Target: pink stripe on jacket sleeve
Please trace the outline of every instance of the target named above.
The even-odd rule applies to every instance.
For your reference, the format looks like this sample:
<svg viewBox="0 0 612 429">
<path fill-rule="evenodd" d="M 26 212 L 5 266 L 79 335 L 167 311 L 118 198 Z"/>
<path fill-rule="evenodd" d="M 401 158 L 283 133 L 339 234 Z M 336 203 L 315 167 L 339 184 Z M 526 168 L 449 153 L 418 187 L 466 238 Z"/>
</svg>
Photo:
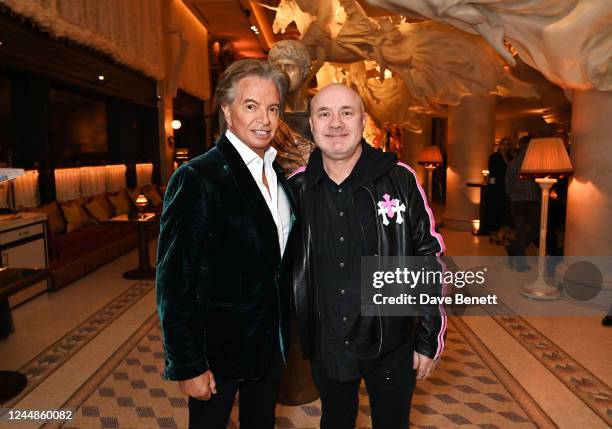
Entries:
<svg viewBox="0 0 612 429">
<path fill-rule="evenodd" d="M 441 251 L 436 253 L 436 255 L 443 268 L 444 273 L 446 270 L 446 266 L 440 259 L 441 253 L 446 251 L 446 249 L 442 236 L 435 231 L 435 219 L 426 197 L 423 189 L 418 182 L 416 172 L 408 165 L 402 162 L 397 162 L 398 165 L 408 170 L 413 175 L 418 190 L 429 218 L 430 227 L 429 231 L 432 236 L 438 241 Z M 439 308 L 441 319 L 441 325 L 437 337 L 437 341 L 438 347 L 434 359 L 438 359 L 440 356 L 444 348 L 444 335 L 447 328 L 447 316 L 442 302 L 439 306 Z M 442 296 L 446 296 L 447 290 L 447 285 L 443 280 L 442 289 Z"/>
<path fill-rule="evenodd" d="M 295 170 L 289 175 L 287 179 L 291 179 L 293 177 L 298 174 L 306 171 L 306 166 L 301 166 Z"/>
</svg>

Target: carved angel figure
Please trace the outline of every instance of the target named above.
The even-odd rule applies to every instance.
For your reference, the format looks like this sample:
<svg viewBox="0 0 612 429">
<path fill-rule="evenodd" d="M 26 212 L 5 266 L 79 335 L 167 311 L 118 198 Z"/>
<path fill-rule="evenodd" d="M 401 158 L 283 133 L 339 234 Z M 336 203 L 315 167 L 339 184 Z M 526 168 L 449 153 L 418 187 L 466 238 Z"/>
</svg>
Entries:
<svg viewBox="0 0 612 429">
<path fill-rule="evenodd" d="M 514 65 L 514 58 L 504 42 L 506 38 L 524 62 L 538 70 L 552 82 L 565 88 L 578 89 L 588 89 L 595 88 L 603 91 L 612 90 L 612 1 L 608 0 L 365 0 L 370 4 L 410 17 L 426 18 L 450 24 L 460 29 L 481 35 L 508 63 Z"/>
</svg>

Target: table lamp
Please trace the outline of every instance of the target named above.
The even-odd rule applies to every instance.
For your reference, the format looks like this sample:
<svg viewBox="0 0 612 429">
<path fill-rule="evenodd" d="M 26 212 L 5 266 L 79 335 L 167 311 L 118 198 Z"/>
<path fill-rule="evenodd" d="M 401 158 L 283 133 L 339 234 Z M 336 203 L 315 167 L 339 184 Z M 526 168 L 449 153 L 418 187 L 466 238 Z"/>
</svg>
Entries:
<svg viewBox="0 0 612 429">
<path fill-rule="evenodd" d="M 143 194 L 139 194 L 137 197 L 135 202 L 139 210 L 139 218 L 144 218 L 144 210 L 148 204 L 148 200 Z"/>
<path fill-rule="evenodd" d="M 427 190 L 428 200 L 431 205 L 432 202 L 432 175 L 433 171 L 439 166 L 443 164 L 443 160 L 442 155 L 438 146 L 434 145 L 428 145 L 422 149 L 418 159 L 418 164 L 423 165 L 427 171 L 428 177 L 428 186 Z"/>
<path fill-rule="evenodd" d="M 533 283 L 523 285 L 521 293 L 529 298 L 540 299 L 557 299 L 560 293 L 556 287 L 547 283 L 544 276 L 545 268 L 546 245 L 548 206 L 550 188 L 556 183 L 558 178 L 567 177 L 573 173 L 572 165 L 562 138 L 537 138 L 530 141 L 519 175 L 523 178 L 528 177 L 534 178 L 542 191 L 542 196 L 540 220 L 540 232 L 538 262 L 538 277 Z"/>
</svg>

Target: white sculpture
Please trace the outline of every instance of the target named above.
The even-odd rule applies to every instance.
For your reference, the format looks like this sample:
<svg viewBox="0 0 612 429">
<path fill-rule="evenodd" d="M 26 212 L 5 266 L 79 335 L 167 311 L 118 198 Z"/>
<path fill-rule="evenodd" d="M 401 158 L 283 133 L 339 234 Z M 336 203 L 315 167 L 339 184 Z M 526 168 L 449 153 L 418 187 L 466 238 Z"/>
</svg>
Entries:
<svg viewBox="0 0 612 429">
<path fill-rule="evenodd" d="M 408 129 L 415 130 L 419 128 L 414 113 L 438 113 L 443 105 L 457 105 L 464 95 L 483 95 L 491 93 L 530 97 L 538 97 L 532 87 L 513 78 L 504 68 L 504 63 L 491 47 L 479 37 L 461 31 L 449 26 L 433 22 L 407 23 L 397 17 L 369 18 L 356 0 L 333 0 L 308 3 L 308 12 L 301 8 L 302 13 L 311 15 L 313 19 L 305 19 L 291 9 L 300 22 L 311 21 L 301 40 L 314 58 L 313 67 L 315 71 L 325 62 L 340 63 L 344 64 L 374 60 L 380 65 L 380 77 L 384 76 L 386 69 L 393 71 L 394 80 L 387 82 L 377 82 L 367 74 L 355 74 L 350 80 L 357 88 L 379 124 L 400 113 L 404 115 L 403 120 L 393 121 L 399 124 L 404 123 Z M 305 0 L 283 0 L 284 4 L 292 1 L 299 5 Z M 291 23 L 283 17 L 284 26 Z M 397 83 L 400 78 L 405 88 Z"/>
<path fill-rule="evenodd" d="M 427 18 L 448 23 L 466 31 L 479 34 L 511 64 L 515 64 L 511 54 L 503 40 L 508 40 L 524 62 L 537 69 L 551 81 L 565 88 L 582 89 L 612 90 L 612 1 L 608 0 L 366 0 L 369 4 L 411 17 Z"/>
<path fill-rule="evenodd" d="M 281 40 L 273 45 L 268 56 L 268 61 L 274 64 L 285 72 L 288 76 L 290 80 L 290 85 L 286 99 L 286 110 L 293 112 L 302 112 L 308 110 L 308 101 L 305 94 L 307 87 L 313 76 L 311 73 L 311 58 L 309 52 L 303 44 L 295 40 Z"/>
</svg>

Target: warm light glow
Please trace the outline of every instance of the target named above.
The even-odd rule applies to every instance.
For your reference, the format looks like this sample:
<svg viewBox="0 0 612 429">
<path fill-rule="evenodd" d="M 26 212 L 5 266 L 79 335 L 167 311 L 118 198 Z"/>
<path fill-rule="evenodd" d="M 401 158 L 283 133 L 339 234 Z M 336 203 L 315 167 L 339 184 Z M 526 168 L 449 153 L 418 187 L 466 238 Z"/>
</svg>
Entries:
<svg viewBox="0 0 612 429">
<path fill-rule="evenodd" d="M 474 235 L 478 234 L 480 227 L 480 221 L 479 219 L 475 219 L 471 221 L 472 225 L 472 232 Z"/>
<path fill-rule="evenodd" d="M 136 204 L 141 205 L 145 205 L 148 203 L 148 199 L 142 194 L 139 194 L 136 199 Z"/>
<path fill-rule="evenodd" d="M 532 140 L 529 144 L 520 172 L 521 176 L 544 177 L 548 176 L 553 177 L 563 177 L 573 173 L 573 168 L 566 149 L 563 140 L 559 138 L 538 138 Z"/>
<path fill-rule="evenodd" d="M 177 148 L 175 152 L 175 159 L 179 161 L 184 161 L 189 159 L 189 149 L 187 148 Z"/>
<path fill-rule="evenodd" d="M 218 56 L 220 52 L 221 47 L 219 42 L 217 41 L 215 41 L 212 45 L 212 49 L 215 56 Z"/>
<path fill-rule="evenodd" d="M 483 179 L 483 184 L 488 184 L 489 180 L 490 171 L 485 169 L 486 170 L 482 170 L 481 172 Z"/>
<path fill-rule="evenodd" d="M 267 12 L 265 8 L 260 4 L 256 1 L 250 1 L 249 4 L 254 16 L 258 26 L 263 36 L 263 38 L 269 50 L 276 41 L 276 37 L 272 31 L 272 28 L 267 17 Z"/>
<path fill-rule="evenodd" d="M 182 124 L 180 120 L 176 120 L 176 119 L 171 121 L 171 125 L 172 129 L 177 130 L 181 128 Z"/>
<path fill-rule="evenodd" d="M 105 80 L 105 76 L 103 75 L 98 75 L 98 79 L 99 81 L 103 81 Z"/>
<path fill-rule="evenodd" d="M 442 164 L 443 160 L 442 155 L 438 146 L 434 145 L 428 145 L 422 149 L 418 158 L 418 164 L 422 165 L 431 166 L 438 166 Z"/>
</svg>

